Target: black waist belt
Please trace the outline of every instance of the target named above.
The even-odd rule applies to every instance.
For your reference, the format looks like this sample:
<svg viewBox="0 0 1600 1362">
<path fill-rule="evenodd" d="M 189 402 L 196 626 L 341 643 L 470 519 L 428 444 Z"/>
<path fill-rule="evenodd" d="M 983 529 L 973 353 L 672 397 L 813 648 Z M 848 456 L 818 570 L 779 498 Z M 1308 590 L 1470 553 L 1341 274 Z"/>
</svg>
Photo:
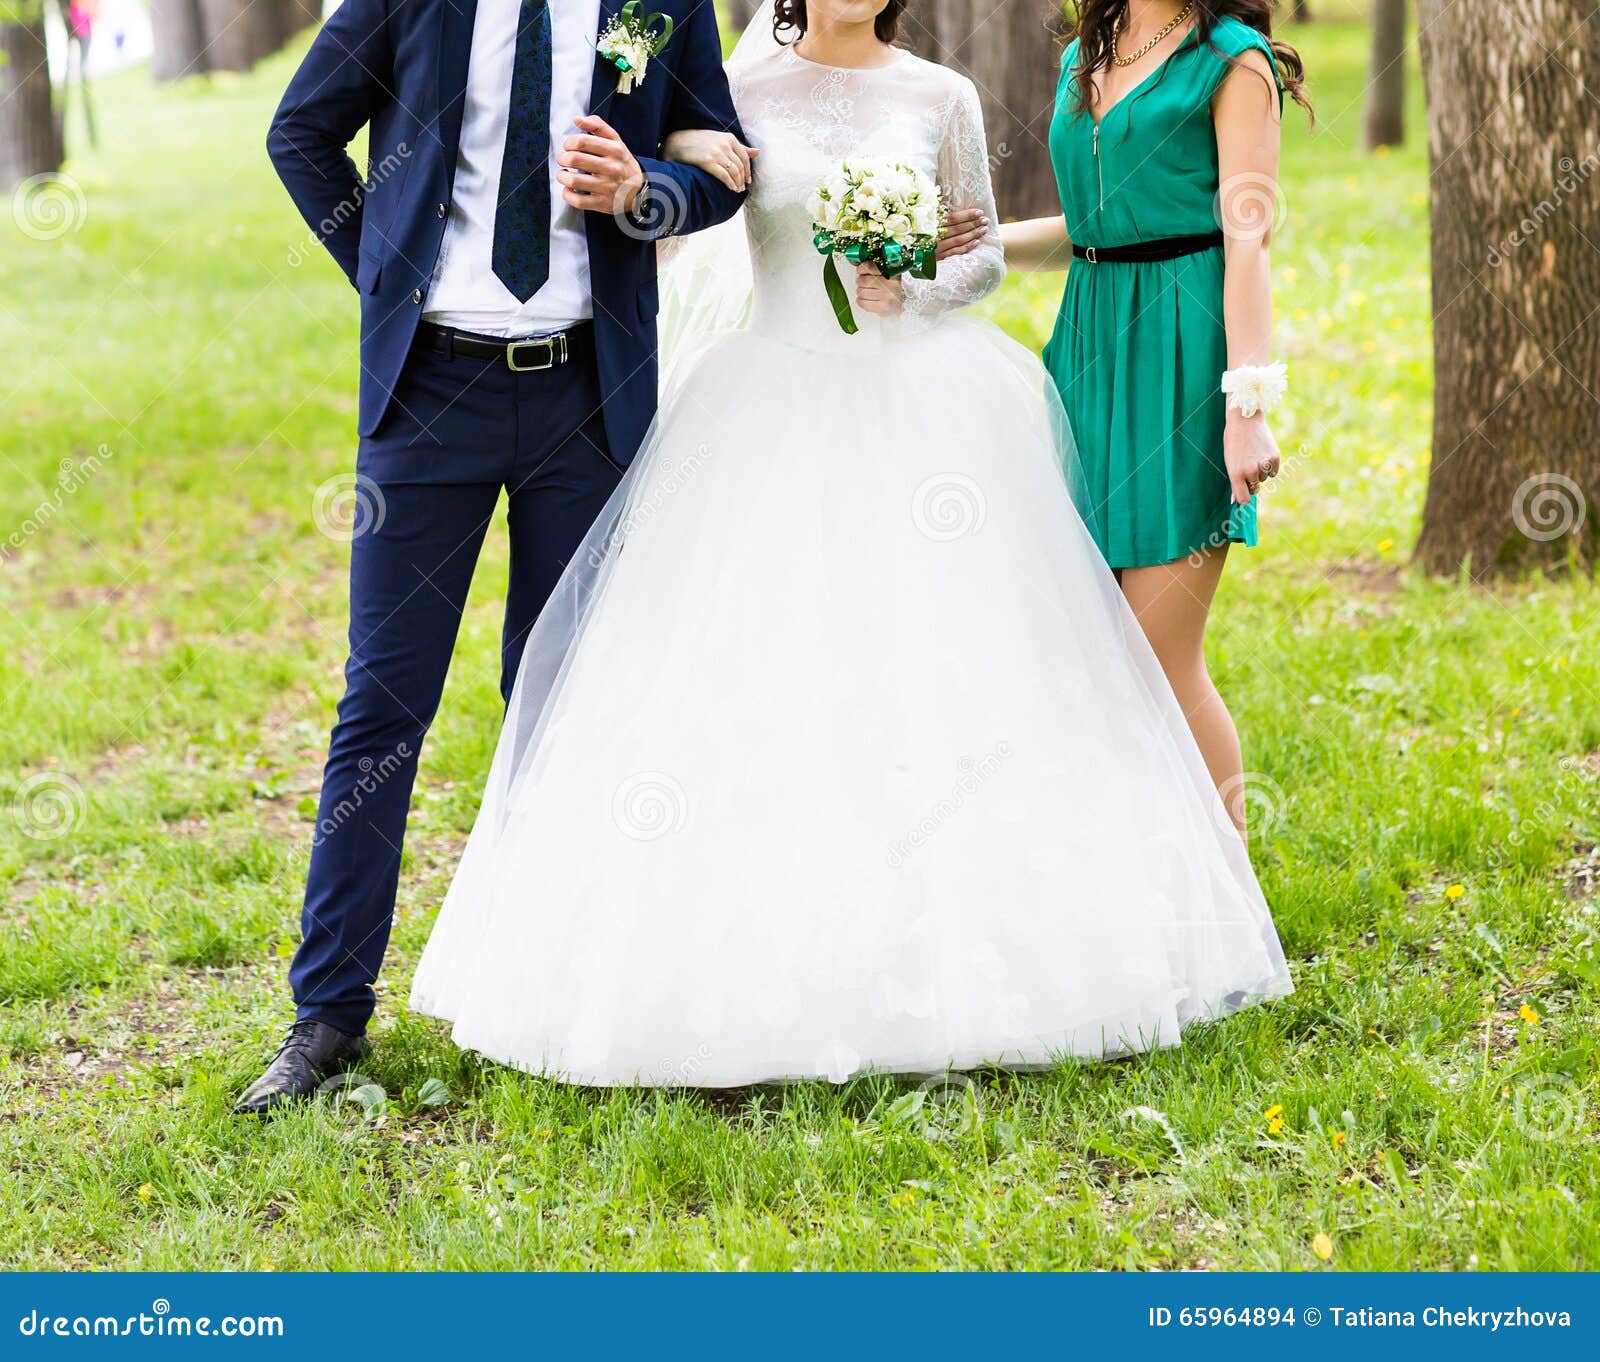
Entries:
<svg viewBox="0 0 1600 1362">
<path fill-rule="evenodd" d="M 1073 243 L 1072 255 L 1091 264 L 1114 263 L 1157 263 L 1200 253 L 1224 245 L 1225 238 L 1221 229 L 1212 233 L 1163 239 L 1112 247 L 1088 247 Z"/>
<path fill-rule="evenodd" d="M 415 343 L 422 348 L 454 358 L 458 357 L 503 364 L 515 373 L 550 369 L 566 363 L 581 354 L 593 352 L 593 322 L 584 321 L 552 335 L 517 340 L 486 336 L 424 322 L 419 324 Z"/>
</svg>

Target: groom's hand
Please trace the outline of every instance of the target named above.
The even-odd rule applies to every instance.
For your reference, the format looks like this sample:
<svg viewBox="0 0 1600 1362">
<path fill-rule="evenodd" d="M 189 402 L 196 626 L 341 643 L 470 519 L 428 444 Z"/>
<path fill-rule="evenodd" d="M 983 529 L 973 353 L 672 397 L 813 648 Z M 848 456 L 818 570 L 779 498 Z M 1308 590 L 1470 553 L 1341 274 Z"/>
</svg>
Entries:
<svg viewBox="0 0 1600 1362">
<path fill-rule="evenodd" d="M 557 178 L 563 187 L 563 200 L 571 206 L 587 211 L 616 215 L 631 213 L 646 183 L 644 174 L 636 158 L 613 128 L 598 116 L 584 115 L 575 120 L 580 133 L 565 140 L 564 149 L 557 157 Z"/>
</svg>

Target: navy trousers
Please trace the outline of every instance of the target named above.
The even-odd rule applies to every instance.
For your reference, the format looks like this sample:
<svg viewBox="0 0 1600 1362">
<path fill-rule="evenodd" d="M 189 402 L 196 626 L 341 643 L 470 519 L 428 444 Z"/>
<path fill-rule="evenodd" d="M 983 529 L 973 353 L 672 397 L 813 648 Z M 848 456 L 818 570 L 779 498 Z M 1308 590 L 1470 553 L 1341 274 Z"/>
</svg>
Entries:
<svg viewBox="0 0 1600 1362">
<path fill-rule="evenodd" d="M 390 936 L 407 815 L 421 746 L 438 706 L 478 554 L 503 488 L 509 493 L 510 575 L 501 656 L 501 690 L 509 698 L 526 637 L 567 562 L 621 479 L 604 431 L 591 337 L 574 344 L 569 363 L 539 372 L 515 373 L 503 365 L 413 350 L 382 425 L 360 448 L 358 504 L 351 559 L 349 652 L 345 686 L 325 770 L 302 919 L 303 940 L 289 973 L 299 1016 L 360 1034 L 374 1009 L 373 989 Z"/>
</svg>

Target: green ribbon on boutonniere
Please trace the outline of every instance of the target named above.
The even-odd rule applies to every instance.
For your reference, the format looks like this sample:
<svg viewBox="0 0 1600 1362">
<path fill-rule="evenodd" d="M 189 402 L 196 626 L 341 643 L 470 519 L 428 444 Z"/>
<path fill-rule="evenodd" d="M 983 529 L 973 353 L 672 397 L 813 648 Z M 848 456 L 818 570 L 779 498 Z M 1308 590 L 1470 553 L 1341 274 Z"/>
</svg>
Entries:
<svg viewBox="0 0 1600 1362">
<path fill-rule="evenodd" d="M 596 48 L 599 53 L 619 71 L 618 93 L 627 94 L 645 79 L 650 59 L 665 51 L 675 28 L 675 19 L 667 14 L 656 11 L 640 18 L 641 0 L 629 0 L 602 34 Z"/>
</svg>

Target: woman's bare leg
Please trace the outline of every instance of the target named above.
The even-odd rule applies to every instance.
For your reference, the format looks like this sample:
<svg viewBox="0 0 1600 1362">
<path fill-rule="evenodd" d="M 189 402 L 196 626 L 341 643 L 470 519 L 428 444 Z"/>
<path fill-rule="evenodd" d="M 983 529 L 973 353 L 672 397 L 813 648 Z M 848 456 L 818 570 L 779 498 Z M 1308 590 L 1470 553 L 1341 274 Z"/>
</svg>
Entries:
<svg viewBox="0 0 1600 1362">
<path fill-rule="evenodd" d="M 1225 548 L 1158 566 L 1126 569 L 1118 574 L 1122 590 L 1154 651 L 1186 717 L 1211 776 L 1242 837 L 1246 835 L 1246 813 L 1242 785 L 1243 760 L 1240 741 L 1232 717 L 1210 677 L 1204 657 L 1204 636 L 1211 606 L 1227 558 Z"/>
</svg>

